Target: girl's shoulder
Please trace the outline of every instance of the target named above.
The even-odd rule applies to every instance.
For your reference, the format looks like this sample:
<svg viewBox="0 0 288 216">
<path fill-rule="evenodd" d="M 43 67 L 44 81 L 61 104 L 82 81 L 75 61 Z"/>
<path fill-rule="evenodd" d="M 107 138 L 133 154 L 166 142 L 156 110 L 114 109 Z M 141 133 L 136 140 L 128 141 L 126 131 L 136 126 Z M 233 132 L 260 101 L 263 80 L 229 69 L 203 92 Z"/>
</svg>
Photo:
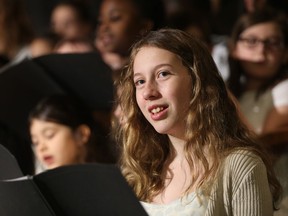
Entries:
<svg viewBox="0 0 288 216">
<path fill-rule="evenodd" d="M 287 89 L 288 87 L 288 77 L 284 79 L 277 83 L 272 89 L 273 91 L 276 90 Z"/>
<path fill-rule="evenodd" d="M 254 168 L 260 165 L 260 166 L 265 167 L 265 166 L 261 158 L 253 152 L 249 150 L 243 149 L 239 150 L 236 150 L 230 153 L 227 157 L 224 164 L 224 169 L 230 173 L 236 173 L 238 174 L 251 172 Z"/>
<path fill-rule="evenodd" d="M 267 170 L 265 165 L 260 156 L 256 155 L 255 153 L 249 150 L 236 150 L 228 155 L 224 163 L 222 175 L 219 179 L 223 181 L 223 186 L 227 188 L 234 188 L 238 189 L 242 185 L 249 184 L 250 180 L 258 184 L 265 184 L 265 178 L 267 178 Z M 263 176 L 263 180 L 259 180 L 259 176 Z"/>
<path fill-rule="evenodd" d="M 288 89 L 288 78 L 286 79 L 285 79 L 280 82 L 272 88 L 272 93 L 273 103 L 275 107 L 283 106 L 288 105 L 288 99 L 287 95 Z"/>
</svg>

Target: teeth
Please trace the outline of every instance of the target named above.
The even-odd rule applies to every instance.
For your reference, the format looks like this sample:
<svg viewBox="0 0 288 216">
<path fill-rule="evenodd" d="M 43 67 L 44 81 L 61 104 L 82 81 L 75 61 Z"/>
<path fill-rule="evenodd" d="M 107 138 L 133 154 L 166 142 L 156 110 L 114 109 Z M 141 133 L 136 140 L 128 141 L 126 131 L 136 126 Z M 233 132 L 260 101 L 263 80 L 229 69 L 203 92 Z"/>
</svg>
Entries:
<svg viewBox="0 0 288 216">
<path fill-rule="evenodd" d="M 154 114 L 158 113 L 163 110 L 163 107 L 156 107 L 158 108 L 154 108 L 151 112 Z"/>
</svg>

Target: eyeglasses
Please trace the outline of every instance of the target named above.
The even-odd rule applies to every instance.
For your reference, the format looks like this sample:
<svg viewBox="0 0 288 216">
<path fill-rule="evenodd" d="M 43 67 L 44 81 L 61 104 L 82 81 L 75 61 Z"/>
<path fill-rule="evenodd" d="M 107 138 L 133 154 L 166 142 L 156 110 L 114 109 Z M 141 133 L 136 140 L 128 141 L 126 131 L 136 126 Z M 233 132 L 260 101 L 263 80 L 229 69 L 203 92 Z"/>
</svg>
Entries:
<svg viewBox="0 0 288 216">
<path fill-rule="evenodd" d="M 260 45 L 261 44 L 263 44 L 266 49 L 273 50 L 280 50 L 285 48 L 285 45 L 282 39 L 278 38 L 271 38 L 263 40 L 256 38 L 252 37 L 248 38 L 250 37 L 244 38 L 246 37 L 241 37 L 237 40 L 243 43 L 243 45 L 250 49 L 254 49 Z"/>
</svg>

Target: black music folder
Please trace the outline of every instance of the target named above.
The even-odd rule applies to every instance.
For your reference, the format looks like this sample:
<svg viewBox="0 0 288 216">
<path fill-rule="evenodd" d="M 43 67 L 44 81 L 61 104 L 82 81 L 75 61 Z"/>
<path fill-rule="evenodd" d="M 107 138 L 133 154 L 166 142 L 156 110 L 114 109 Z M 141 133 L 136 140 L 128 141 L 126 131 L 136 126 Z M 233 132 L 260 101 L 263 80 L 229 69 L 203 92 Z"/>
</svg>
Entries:
<svg viewBox="0 0 288 216">
<path fill-rule="evenodd" d="M 33 59 L 33 60 L 45 73 L 70 94 L 74 95 L 81 99 L 93 110 L 107 110 L 111 109 L 113 102 L 113 87 L 112 70 L 105 64 L 98 52 L 91 52 L 89 53 L 79 53 L 57 54 L 52 54 L 38 57 Z"/>
<path fill-rule="evenodd" d="M 147 214 L 122 175 L 118 167 L 114 165 L 98 164 L 86 164 L 84 165 L 77 165 L 65 166 L 54 169 L 32 176 L 24 176 L 17 178 L 4 180 L 0 179 L 0 210 L 1 216 L 56 216 L 128 216 L 147 216 Z M 8 152 L 1 153 L 0 147 L 0 155 Z M 12 163 L 7 166 L 14 166 Z"/>
</svg>

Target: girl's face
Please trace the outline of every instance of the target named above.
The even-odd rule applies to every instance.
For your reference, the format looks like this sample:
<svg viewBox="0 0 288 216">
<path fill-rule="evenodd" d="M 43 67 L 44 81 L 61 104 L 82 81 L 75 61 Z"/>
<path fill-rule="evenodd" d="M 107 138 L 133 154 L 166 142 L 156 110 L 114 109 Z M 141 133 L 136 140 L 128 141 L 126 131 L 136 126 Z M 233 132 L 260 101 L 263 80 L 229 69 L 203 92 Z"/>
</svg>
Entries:
<svg viewBox="0 0 288 216">
<path fill-rule="evenodd" d="M 278 25 L 272 22 L 268 22 L 251 26 L 242 32 L 236 44 L 233 54 L 235 58 L 239 59 L 246 75 L 251 78 L 263 80 L 267 80 L 274 76 L 282 65 L 286 60 L 287 51 L 284 45 L 283 36 Z"/>
<path fill-rule="evenodd" d="M 62 5 L 57 7 L 56 7 L 52 13 L 51 18 L 51 23 L 53 31 L 57 34 L 64 38 L 75 38 L 82 37 L 83 31 L 81 27 L 81 22 L 79 22 L 79 18 L 75 9 L 67 5 Z"/>
<path fill-rule="evenodd" d="M 34 119 L 31 124 L 30 129 L 31 138 L 34 146 L 35 152 L 37 158 L 46 168 L 50 169 L 65 165 L 68 165 L 83 162 L 83 151 L 84 145 L 82 141 L 81 137 L 77 132 L 73 133 L 71 129 L 68 127 L 60 124 Z"/>
<path fill-rule="evenodd" d="M 98 22 L 99 20 L 97 31 L 97 44 L 102 48 L 100 49 L 104 51 L 117 53 L 121 55 L 128 55 L 130 47 L 134 42 L 143 27 L 143 24 L 133 3 L 129 0 L 104 0 L 101 6 L 100 11 L 99 17 Z"/>
<path fill-rule="evenodd" d="M 158 132 L 162 134 L 166 134 L 184 139 L 185 123 L 185 118 L 186 118 L 190 100 L 190 90 L 192 87 L 191 77 L 187 68 L 182 63 L 181 59 L 173 53 L 166 50 L 154 47 L 142 47 L 136 55 L 133 67 L 134 73 L 134 81 L 136 89 L 136 98 L 138 105 L 145 117 L 155 129 Z"/>
</svg>

